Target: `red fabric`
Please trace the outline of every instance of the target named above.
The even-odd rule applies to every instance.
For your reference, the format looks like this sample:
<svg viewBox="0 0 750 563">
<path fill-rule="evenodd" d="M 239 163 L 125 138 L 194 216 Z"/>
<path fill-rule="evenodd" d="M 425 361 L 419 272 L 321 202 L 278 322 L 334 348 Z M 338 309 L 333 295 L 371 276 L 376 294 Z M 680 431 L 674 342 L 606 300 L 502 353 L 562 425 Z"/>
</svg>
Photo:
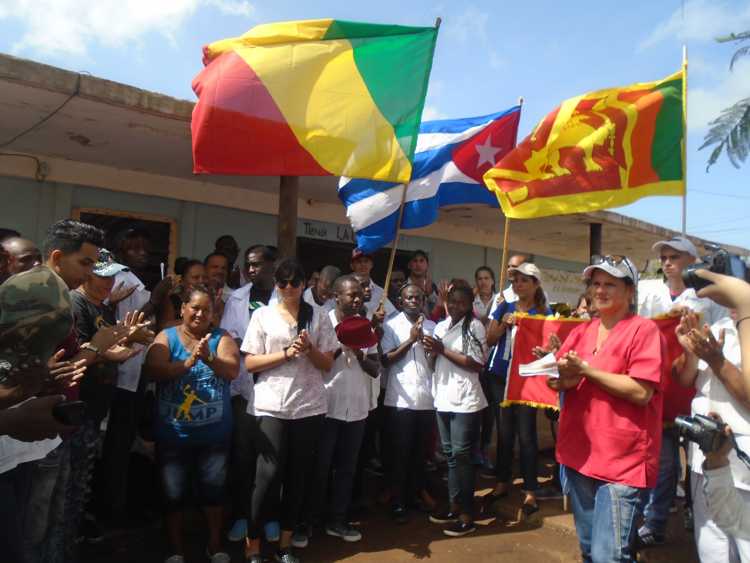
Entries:
<svg viewBox="0 0 750 563">
<path fill-rule="evenodd" d="M 590 477 L 640 488 L 650 488 L 656 485 L 661 444 L 664 358 L 666 344 L 659 328 L 654 321 L 633 315 L 619 322 L 611 331 L 598 353 L 594 355 L 600 320 L 595 319 L 576 328 L 566 340 L 558 354 L 559 358 L 572 349 L 593 367 L 614 374 L 622 374 L 654 385 L 654 394 L 646 406 L 639 406 L 629 401 L 616 397 L 584 377 L 576 388 L 565 391 L 556 451 L 558 462 Z"/>
<path fill-rule="evenodd" d="M 694 386 L 686 387 L 679 384 L 671 375 L 671 366 L 675 359 L 682 355 L 683 350 L 675 334 L 675 330 L 680 320 L 679 316 L 664 318 L 654 319 L 666 341 L 665 360 L 665 378 L 663 408 L 663 422 L 672 425 L 677 415 L 689 415 L 691 411 L 691 403 L 696 391 Z"/>
<path fill-rule="evenodd" d="M 193 81 L 193 88 L 199 99 L 194 108 L 191 125 L 194 168 L 194 173 L 315 176 L 330 175 L 300 144 L 272 97 L 255 73 L 239 55 L 233 52 L 227 52 L 210 62 Z"/>
<path fill-rule="evenodd" d="M 511 363 L 508 372 L 505 400 L 510 402 L 531 403 L 558 408 L 558 393 L 547 386 L 547 376 L 523 377 L 519 376 L 519 366 L 537 360 L 532 351 L 534 347 L 547 345 L 550 334 L 557 334 L 561 341 L 565 341 L 568 336 L 582 321 L 575 319 L 568 319 L 532 317 L 519 317 L 517 321 L 517 329 L 514 341 Z"/>
</svg>

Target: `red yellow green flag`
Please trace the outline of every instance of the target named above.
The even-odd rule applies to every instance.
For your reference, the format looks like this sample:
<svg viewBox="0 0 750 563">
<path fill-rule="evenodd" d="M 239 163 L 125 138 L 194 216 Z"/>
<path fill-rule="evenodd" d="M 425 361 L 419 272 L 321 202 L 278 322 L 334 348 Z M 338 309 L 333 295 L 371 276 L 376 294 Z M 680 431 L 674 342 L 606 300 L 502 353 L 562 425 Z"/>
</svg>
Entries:
<svg viewBox="0 0 750 563">
<path fill-rule="evenodd" d="M 592 211 L 626 205 L 646 196 L 659 195 L 683 195 L 685 190 L 683 160 L 684 129 L 683 110 L 683 71 L 662 80 L 596 91 L 566 100 L 539 123 L 531 134 L 484 175 L 485 186 L 496 193 L 504 213 L 508 218 L 523 219 Z"/>
<path fill-rule="evenodd" d="M 409 182 L 437 33 L 436 27 L 411 27 L 360 23 L 328 19 L 261 24 L 240 37 L 215 42 L 204 48 L 205 69 L 193 80 L 193 88 L 199 98 L 193 113 L 192 126 L 194 173 L 264 175 L 337 175 L 403 183 Z"/>
</svg>

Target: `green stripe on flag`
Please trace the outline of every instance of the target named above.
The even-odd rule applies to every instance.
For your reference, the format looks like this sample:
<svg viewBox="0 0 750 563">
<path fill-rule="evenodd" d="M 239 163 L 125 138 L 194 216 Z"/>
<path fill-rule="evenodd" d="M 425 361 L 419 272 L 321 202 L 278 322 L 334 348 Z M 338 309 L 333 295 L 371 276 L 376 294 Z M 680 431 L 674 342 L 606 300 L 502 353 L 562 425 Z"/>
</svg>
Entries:
<svg viewBox="0 0 750 563">
<path fill-rule="evenodd" d="M 346 39 L 373 38 L 387 36 L 393 36 L 415 34 L 428 31 L 434 31 L 434 28 L 365 23 L 342 20 L 333 20 L 326 33 L 323 40 Z"/>
<path fill-rule="evenodd" d="M 653 169 L 662 181 L 682 179 L 683 170 L 682 165 L 682 153 L 681 144 L 683 137 L 682 79 L 661 83 L 655 90 L 661 92 L 663 99 L 662 106 L 656 118 L 654 137 L 652 143 L 651 163 Z"/>
</svg>

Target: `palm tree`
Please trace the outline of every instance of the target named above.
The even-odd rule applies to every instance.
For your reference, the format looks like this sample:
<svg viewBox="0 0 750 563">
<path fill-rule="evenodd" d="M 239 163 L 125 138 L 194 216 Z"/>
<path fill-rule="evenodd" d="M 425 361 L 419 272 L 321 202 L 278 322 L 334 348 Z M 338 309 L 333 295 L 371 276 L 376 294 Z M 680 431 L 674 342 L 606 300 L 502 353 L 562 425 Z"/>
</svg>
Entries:
<svg viewBox="0 0 750 563">
<path fill-rule="evenodd" d="M 740 163 L 744 163 L 750 152 L 750 96 L 738 101 L 733 105 L 722 110 L 721 114 L 710 123 L 711 127 L 705 136 L 700 150 L 712 145 L 716 145 L 708 159 L 707 170 L 717 161 L 723 150 L 726 150 L 726 154 L 733 166 L 739 169 Z M 742 43 L 750 41 L 750 30 L 737 34 L 733 33 L 728 36 L 717 38 L 718 42 L 722 43 L 729 42 Z M 744 45 L 735 52 L 730 62 L 730 72 L 739 59 L 750 54 L 750 45 Z"/>
</svg>

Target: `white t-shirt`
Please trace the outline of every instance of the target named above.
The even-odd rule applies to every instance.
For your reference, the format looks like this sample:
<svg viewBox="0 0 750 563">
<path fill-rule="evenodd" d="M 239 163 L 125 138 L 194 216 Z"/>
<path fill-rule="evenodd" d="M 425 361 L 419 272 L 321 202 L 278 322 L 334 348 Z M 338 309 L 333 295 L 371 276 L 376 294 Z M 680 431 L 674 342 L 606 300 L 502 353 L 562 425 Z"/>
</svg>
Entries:
<svg viewBox="0 0 750 563">
<path fill-rule="evenodd" d="M 13 469 L 20 464 L 45 458 L 50 452 L 59 446 L 62 440 L 57 436 L 53 438 L 30 442 L 21 441 L 3 434 L 0 438 L 0 474 L 4 473 Z M 15 408 L 27 401 L 23 401 L 9 408 Z"/>
<path fill-rule="evenodd" d="M 371 294 L 371 299 L 365 303 L 368 312 L 368 316 L 371 317 L 378 307 L 384 292 L 383 288 L 382 288 L 370 280 Z M 392 303 L 386 297 L 384 304 L 385 316 L 386 320 L 399 312 Z"/>
<path fill-rule="evenodd" d="M 433 370 L 425 354 L 424 348 L 421 342 L 416 342 L 401 359 L 389 366 L 388 371 L 388 379 L 384 402 L 385 406 L 415 410 L 434 410 L 433 392 L 432 388 Z M 385 323 L 382 341 L 382 349 L 384 353 L 391 352 L 400 346 L 410 338 L 410 332 L 413 325 L 404 312 L 402 312 Z M 428 335 L 433 335 L 436 324 L 426 318 L 423 322 L 423 332 Z"/>
<path fill-rule="evenodd" d="M 283 419 L 298 419 L 327 413 L 326 395 L 323 380 L 323 372 L 315 367 L 306 356 L 301 356 L 276 367 L 259 373 L 254 389 L 254 402 L 248 404 L 248 413 L 258 416 L 271 416 Z M 241 352 L 258 355 L 280 352 L 292 343 L 297 335 L 297 327 L 290 325 L 280 316 L 278 304 L 260 308 L 255 311 L 251 319 L 241 347 Z M 312 343 L 321 352 L 333 352 L 339 345 L 333 327 L 327 315 L 314 309 L 312 321 L 307 329 Z"/>
<path fill-rule="evenodd" d="M 512 286 L 509 286 L 501 292 L 499 292 L 493 296 L 493 301 L 488 316 L 491 316 L 503 300 L 509 304 L 518 300 L 518 298 L 514 291 L 513 292 Z"/>
<path fill-rule="evenodd" d="M 720 415 L 723 421 L 731 427 L 741 450 L 750 453 L 750 411 L 741 405 L 729 392 L 704 361 L 700 360 L 698 366 L 698 375 L 695 382 L 696 394 L 692 402 L 692 414 L 708 415 L 710 411 Z M 725 340 L 723 351 L 726 360 L 739 367 L 741 363 L 741 354 L 737 331 L 731 318 L 725 317 L 710 327 L 712 332 L 718 339 L 720 331 L 725 329 Z M 733 449 L 729 455 L 731 471 L 736 487 L 750 491 L 750 471 L 738 457 Z M 690 446 L 689 452 L 691 469 L 697 473 L 702 473 L 702 464 L 706 457 L 695 442 L 689 442 Z"/>
<path fill-rule="evenodd" d="M 251 306 L 249 300 L 253 284 L 249 283 L 234 291 L 228 296 L 219 328 L 226 330 L 232 338 L 242 340 L 247 331 L 251 316 Z M 241 356 L 238 377 L 233 380 L 230 385 L 231 396 L 241 395 L 251 404 L 253 400 L 253 390 L 254 384 L 252 376 L 248 374 Z M 275 287 L 269 300 L 269 304 L 274 304 L 279 301 Z M 259 310 L 253 306 L 252 310 Z"/>
<path fill-rule="evenodd" d="M 331 298 L 326 301 L 323 305 L 319 305 L 315 300 L 312 292 L 312 288 L 307 288 L 303 294 L 303 300 L 309 304 L 315 309 L 321 309 L 327 313 L 335 308 L 335 300 Z"/>
<path fill-rule="evenodd" d="M 327 417 L 346 422 L 352 422 L 366 419 L 371 407 L 371 393 L 373 378 L 363 370 L 353 351 L 349 348 L 339 344 L 342 352 L 334 361 L 333 369 L 324 378 L 328 406 Z M 334 328 L 339 322 L 336 316 L 336 310 L 328 311 L 328 316 Z M 367 349 L 361 349 L 366 354 L 377 354 L 377 346 Z"/>
<path fill-rule="evenodd" d="M 116 308 L 117 320 L 124 320 L 127 313 L 140 310 L 150 300 L 150 293 L 138 277 L 131 271 L 121 271 L 115 275 L 115 287 L 122 282 L 124 287 L 136 286 L 135 291 L 125 299 L 119 302 Z M 133 346 L 142 348 L 138 354 L 117 366 L 118 372 L 117 387 L 134 393 L 138 387 L 143 363 L 145 359 L 146 347 L 137 344 Z"/>
<path fill-rule="evenodd" d="M 643 280 L 638 285 L 638 315 L 649 318 L 668 313 L 674 308 L 680 306 L 688 307 L 695 312 L 703 315 L 703 322 L 712 325 L 721 319 L 729 316 L 729 311 L 708 298 L 699 298 L 694 289 L 688 288 L 673 300 L 672 299 L 667 284 L 660 280 Z"/>
<path fill-rule="evenodd" d="M 479 374 L 465 369 L 455 364 L 442 354 L 437 357 L 433 379 L 433 392 L 435 408 L 441 412 L 470 413 L 480 411 L 488 405 L 479 380 Z M 445 348 L 459 353 L 465 353 L 484 366 L 486 359 L 486 336 L 485 329 L 482 323 L 476 319 L 472 319 L 467 336 L 468 344 L 464 352 L 462 328 L 463 322 L 457 323 L 451 327 L 452 320 L 450 317 L 437 324 L 434 333 L 435 337 L 441 339 Z"/>
<path fill-rule="evenodd" d="M 473 306 L 473 310 L 474 314 L 478 319 L 483 320 L 487 319 L 491 310 L 494 309 L 495 299 L 494 294 L 486 304 L 477 293 L 474 299 Z"/>
</svg>

